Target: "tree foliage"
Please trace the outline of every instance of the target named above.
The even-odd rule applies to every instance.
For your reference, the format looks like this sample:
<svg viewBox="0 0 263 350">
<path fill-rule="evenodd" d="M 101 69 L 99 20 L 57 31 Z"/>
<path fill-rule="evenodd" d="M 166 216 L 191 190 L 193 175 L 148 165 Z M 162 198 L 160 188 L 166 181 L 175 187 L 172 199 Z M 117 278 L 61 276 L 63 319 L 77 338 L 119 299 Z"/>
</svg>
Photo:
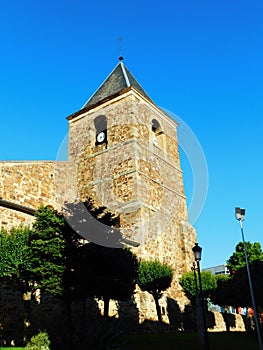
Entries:
<svg viewBox="0 0 263 350">
<path fill-rule="evenodd" d="M 244 248 L 244 242 L 239 242 L 236 247 L 234 252 L 227 261 L 227 266 L 230 272 L 230 276 L 225 277 L 218 280 L 216 290 L 212 293 L 211 298 L 213 302 L 222 306 L 251 306 L 252 303 L 245 257 Z M 263 305 L 262 289 L 263 287 L 262 277 L 263 269 L 263 253 L 259 242 L 252 243 L 250 242 L 246 242 L 246 250 L 248 258 L 254 292 L 256 299 L 258 305 Z"/>
<path fill-rule="evenodd" d="M 35 214 L 36 218 L 29 241 L 29 251 L 31 262 L 32 283 L 35 287 L 41 290 L 42 294 L 49 294 L 61 296 L 63 290 L 62 281 L 64 270 L 64 256 L 65 240 L 64 235 L 65 221 L 63 217 L 59 215 L 53 210 L 51 208 L 42 206 Z"/>
<path fill-rule="evenodd" d="M 219 305 L 223 307 L 228 306 L 234 306 L 235 304 L 233 300 L 234 295 L 232 292 L 231 288 L 229 288 L 231 280 L 231 276 L 230 275 L 222 274 L 218 274 L 220 275 L 215 275 L 216 282 L 217 284 L 215 289 L 211 291 L 210 298 L 213 303 L 217 305 Z"/>
<path fill-rule="evenodd" d="M 65 264 L 66 268 L 64 276 L 64 290 L 65 296 L 69 299 L 80 298 L 84 298 L 88 296 L 102 298 L 104 301 L 104 315 L 108 316 L 109 302 L 110 299 L 123 300 L 130 298 L 134 291 L 137 279 L 138 271 L 138 261 L 136 256 L 127 248 L 110 248 L 92 243 L 88 243 L 80 244 L 80 241 L 75 232 L 68 230 L 66 237 Z M 93 199 L 89 198 L 84 204 L 89 212 L 95 219 L 104 224 L 105 230 L 103 233 L 105 241 L 112 237 L 112 227 L 119 227 L 119 219 L 118 215 L 111 212 L 105 207 L 97 207 Z M 117 233 L 116 242 L 121 238 Z M 91 231 L 90 236 L 95 235 Z"/>
<path fill-rule="evenodd" d="M 159 300 L 166 289 L 170 287 L 173 275 L 173 269 L 166 264 L 161 264 L 158 260 L 150 261 L 141 260 L 139 264 L 138 284 L 142 291 L 146 291 L 153 295 L 155 301 L 158 318 L 160 322 L 162 321 L 161 312 L 159 304 Z"/>
<path fill-rule="evenodd" d="M 20 226 L 16 228 L 12 228 L 9 233 L 3 229 L 0 232 L 0 278 L 12 280 L 13 284 L 19 285 L 21 287 L 24 283 L 26 279 L 26 271 L 30 270 L 31 266 L 31 260 L 29 256 L 28 249 L 28 245 L 30 237 L 30 229 L 26 227 Z"/>
<path fill-rule="evenodd" d="M 195 278 L 194 271 L 190 271 L 182 275 L 182 276 L 179 281 L 179 282 L 182 287 L 185 294 L 189 300 L 193 303 L 195 300 L 197 294 L 197 290 L 199 290 L 199 280 L 197 274 Z M 209 271 L 201 271 L 201 280 L 203 293 L 206 298 L 210 297 L 212 292 L 216 289 L 217 285 L 217 279 L 216 275 L 214 275 Z"/>
<path fill-rule="evenodd" d="M 246 264 L 246 263 L 244 251 L 244 244 L 243 242 L 239 242 L 236 247 L 234 252 L 227 261 L 227 266 L 231 273 L 234 273 L 239 269 L 247 265 Z M 263 254 L 260 243 L 256 242 L 252 243 L 248 241 L 248 242 L 245 243 L 247 255 L 249 263 L 251 263 L 254 261 L 258 260 L 263 261 Z"/>
<path fill-rule="evenodd" d="M 221 279 L 218 283 L 217 288 L 211 298 L 214 303 L 224 306 L 251 306 L 252 304 L 251 296 L 248 278 L 247 270 L 246 266 L 238 269 L 232 276 L 228 276 L 224 279 Z M 263 282 L 262 278 L 263 270 L 263 261 L 255 260 L 250 265 L 251 278 L 253 285 L 253 289 L 257 305 L 263 307 L 263 297 L 262 293 L 263 287 Z"/>
<path fill-rule="evenodd" d="M 243 242 L 239 242 L 236 247 L 235 251 L 227 261 L 227 265 L 230 271 L 230 275 L 218 277 L 217 286 L 211 296 L 213 302 L 222 306 L 251 306 L 252 303 L 245 256 L 244 251 L 244 246 Z M 263 271 L 263 255 L 260 243 L 256 242 L 254 243 L 246 242 L 246 249 L 254 292 L 257 304 L 263 307 L 263 299 L 262 295 L 263 285 L 262 277 Z"/>
<path fill-rule="evenodd" d="M 104 300 L 104 315 L 108 316 L 109 302 L 110 299 L 119 300 L 126 300 L 131 297 L 134 292 L 138 273 L 138 261 L 136 256 L 127 248 L 111 248 L 100 246 L 92 243 L 88 243 L 75 249 L 74 255 L 71 260 L 71 267 L 67 271 L 65 281 L 68 291 L 71 295 L 71 298 L 87 297 L 88 296 L 93 297 L 95 296 Z"/>
</svg>

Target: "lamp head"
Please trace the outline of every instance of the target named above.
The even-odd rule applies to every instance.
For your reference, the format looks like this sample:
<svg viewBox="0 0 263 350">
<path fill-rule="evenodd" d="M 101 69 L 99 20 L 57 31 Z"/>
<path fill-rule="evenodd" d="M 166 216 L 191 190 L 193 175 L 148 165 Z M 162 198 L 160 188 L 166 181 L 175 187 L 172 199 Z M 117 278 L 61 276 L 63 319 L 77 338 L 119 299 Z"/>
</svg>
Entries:
<svg viewBox="0 0 263 350">
<path fill-rule="evenodd" d="M 243 209 L 236 207 L 235 210 L 235 215 L 237 220 L 242 222 L 243 220 L 244 222 L 245 216 L 245 209 Z"/>
<path fill-rule="evenodd" d="M 199 243 L 195 243 L 195 245 L 192 249 L 192 250 L 194 254 L 195 261 L 201 261 L 201 257 L 202 249 L 198 244 Z"/>
</svg>

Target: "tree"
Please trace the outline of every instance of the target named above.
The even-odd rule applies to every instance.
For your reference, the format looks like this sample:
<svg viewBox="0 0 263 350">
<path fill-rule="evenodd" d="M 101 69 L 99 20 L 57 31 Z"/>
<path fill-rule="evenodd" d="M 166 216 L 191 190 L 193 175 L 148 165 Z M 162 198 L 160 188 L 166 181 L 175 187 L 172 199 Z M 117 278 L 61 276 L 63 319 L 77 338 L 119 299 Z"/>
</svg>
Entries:
<svg viewBox="0 0 263 350">
<path fill-rule="evenodd" d="M 80 244 L 79 240 L 74 232 L 68 232 L 66 238 L 67 238 L 66 253 L 65 257 L 66 261 L 66 269 L 64 279 L 65 292 L 69 299 L 82 297 L 83 298 L 88 296 L 93 297 L 95 296 L 104 300 L 104 315 L 108 317 L 109 305 L 110 299 L 120 300 L 118 301 L 129 299 L 134 292 L 138 273 L 138 261 L 136 256 L 127 248 L 121 247 L 124 244 L 120 242 L 122 236 L 116 231 L 112 233 L 113 228 L 119 227 L 119 216 L 115 213 L 113 213 L 103 206 L 97 206 L 93 198 L 88 198 L 84 204 L 89 212 L 95 219 L 104 224 L 105 230 L 102 234 L 102 242 L 115 237 L 116 243 L 121 243 L 119 248 L 111 248 L 93 243 Z M 75 211 L 79 208 L 73 206 L 70 210 Z M 96 235 L 96 233 L 91 232 L 89 236 Z"/>
<path fill-rule="evenodd" d="M 227 261 L 227 266 L 230 272 L 234 273 L 239 269 L 247 265 L 246 264 L 246 263 L 244 251 L 244 244 L 243 242 L 239 242 L 236 247 L 235 251 Z M 260 243 L 258 242 L 252 243 L 248 241 L 248 242 L 245 243 L 249 263 L 252 263 L 253 261 L 258 260 L 263 261 L 263 254 Z"/>
<path fill-rule="evenodd" d="M 230 276 L 217 276 L 217 287 L 213 292 L 211 296 L 212 301 L 217 304 L 223 306 L 248 306 L 252 304 L 246 265 L 246 261 L 244 251 L 244 242 L 239 242 L 236 247 L 235 251 L 227 261 L 227 265 L 230 271 Z M 262 281 L 263 265 L 263 254 L 260 243 L 256 242 L 254 243 L 246 242 L 246 248 L 253 285 L 254 292 L 258 305 L 263 305 L 262 291 L 263 285 Z"/>
<path fill-rule="evenodd" d="M 64 218 L 49 207 L 45 206 L 41 206 L 35 214 L 36 218 L 29 241 L 29 255 L 31 260 L 32 284 L 34 289 L 40 289 L 42 294 L 50 294 L 58 296 L 62 296 L 63 287 L 62 282 L 64 270 L 64 255 L 65 241 L 64 234 L 65 222 Z"/>
<path fill-rule="evenodd" d="M 235 296 L 233 289 L 230 284 L 231 284 L 232 279 L 230 275 L 222 274 L 218 274 L 220 275 L 214 275 L 216 282 L 216 287 L 215 289 L 211 291 L 210 298 L 213 303 L 217 305 L 219 305 L 223 307 L 228 306 L 234 306 L 236 301 Z"/>
<path fill-rule="evenodd" d="M 0 279 L 7 279 L 17 288 L 25 292 L 28 287 L 28 276 L 26 271 L 30 270 L 31 266 L 31 261 L 29 257 L 28 250 L 28 244 L 30 237 L 30 229 L 26 227 L 20 226 L 16 228 L 11 228 L 10 233 L 3 229 L 0 232 Z"/>
<path fill-rule="evenodd" d="M 184 274 L 183 274 L 179 281 L 179 282 L 182 287 L 184 292 L 187 297 L 191 302 L 192 303 L 194 303 L 196 298 L 197 292 L 197 288 L 199 288 L 199 282 L 197 277 L 196 279 L 194 273 L 195 272 L 191 271 Z M 217 281 L 216 276 L 211 273 L 210 271 L 201 271 L 201 275 L 202 289 L 203 293 L 206 298 L 210 297 L 211 293 L 216 289 L 217 285 Z"/>
<path fill-rule="evenodd" d="M 150 261 L 141 260 L 139 263 L 138 280 L 138 284 L 142 291 L 146 291 L 153 295 L 156 307 L 157 314 L 159 322 L 162 322 L 161 309 L 160 310 L 159 300 L 166 289 L 170 287 L 173 275 L 173 269 L 166 264 L 161 264 L 158 260 Z"/>
<path fill-rule="evenodd" d="M 136 256 L 128 248 L 111 248 L 100 246 L 92 243 L 88 243 L 75 249 L 75 254 L 73 258 L 71 267 L 68 271 L 66 280 L 72 298 L 86 297 L 88 296 L 93 297 L 95 296 L 104 300 L 104 316 L 108 317 L 110 299 L 121 301 L 129 299 L 134 292 L 138 273 L 138 261 Z"/>
<path fill-rule="evenodd" d="M 20 292 L 23 297 L 24 309 L 24 333 L 26 330 L 25 323 L 29 319 L 30 311 L 30 304 L 27 299 L 26 294 L 30 289 L 31 275 L 30 270 L 32 266 L 28 248 L 31 232 L 28 227 L 18 226 L 20 227 L 14 227 L 8 232 L 2 229 L 0 232 L 0 271 L 1 285 L 6 284 L 12 290 Z M 5 300 L 1 300 L 2 304 Z"/>
<path fill-rule="evenodd" d="M 223 275 L 218 281 L 216 290 L 214 292 L 211 297 L 212 301 L 217 304 L 224 306 L 251 306 L 252 304 L 251 296 L 246 266 L 240 268 L 231 276 L 227 276 Z M 263 261 L 255 260 L 250 265 L 250 269 L 252 280 L 254 293 L 257 304 L 263 307 L 263 298 L 262 294 L 263 284 L 262 278 L 263 270 Z"/>
</svg>

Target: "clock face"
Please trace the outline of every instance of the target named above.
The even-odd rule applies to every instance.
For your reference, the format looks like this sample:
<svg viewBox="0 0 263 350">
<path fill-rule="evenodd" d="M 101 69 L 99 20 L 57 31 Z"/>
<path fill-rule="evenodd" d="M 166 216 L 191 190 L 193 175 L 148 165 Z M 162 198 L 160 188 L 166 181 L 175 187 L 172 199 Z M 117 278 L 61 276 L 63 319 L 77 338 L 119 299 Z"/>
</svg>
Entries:
<svg viewBox="0 0 263 350">
<path fill-rule="evenodd" d="M 105 132 L 100 132 L 97 136 L 97 142 L 100 143 L 104 142 L 106 137 Z"/>
</svg>

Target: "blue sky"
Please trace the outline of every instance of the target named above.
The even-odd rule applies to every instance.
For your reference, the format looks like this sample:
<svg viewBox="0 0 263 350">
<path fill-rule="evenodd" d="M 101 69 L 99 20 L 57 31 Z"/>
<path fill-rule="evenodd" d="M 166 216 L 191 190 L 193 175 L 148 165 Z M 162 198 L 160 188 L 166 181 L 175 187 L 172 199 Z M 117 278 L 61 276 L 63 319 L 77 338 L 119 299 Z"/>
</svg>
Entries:
<svg viewBox="0 0 263 350">
<path fill-rule="evenodd" d="M 1 58 L 0 80 L 1 118 L 0 160 L 21 160 L 56 159 L 58 148 L 67 132 L 66 116 L 80 109 L 117 63 L 119 54 L 119 36 L 123 37 L 123 54 L 126 65 L 156 103 L 176 114 L 188 124 L 200 142 L 208 164 L 209 178 L 208 194 L 204 209 L 195 226 L 200 244 L 203 248 L 202 266 L 207 267 L 223 263 L 231 255 L 241 238 L 238 222 L 234 219 L 234 206 L 240 206 L 248 209 L 244 227 L 246 240 L 263 242 L 261 218 L 263 214 L 262 200 L 263 196 L 262 180 L 263 176 L 262 152 L 263 106 L 263 2 L 259 0 L 206 1 L 186 0 L 164 0 L 158 3 L 147 0 L 129 2 L 119 1 L 48 0 L 44 2 L 14 0 L 1 2 L 0 19 L 0 38 Z M 182 162 L 188 204 L 192 195 L 192 176 L 189 164 L 183 158 Z"/>
</svg>

